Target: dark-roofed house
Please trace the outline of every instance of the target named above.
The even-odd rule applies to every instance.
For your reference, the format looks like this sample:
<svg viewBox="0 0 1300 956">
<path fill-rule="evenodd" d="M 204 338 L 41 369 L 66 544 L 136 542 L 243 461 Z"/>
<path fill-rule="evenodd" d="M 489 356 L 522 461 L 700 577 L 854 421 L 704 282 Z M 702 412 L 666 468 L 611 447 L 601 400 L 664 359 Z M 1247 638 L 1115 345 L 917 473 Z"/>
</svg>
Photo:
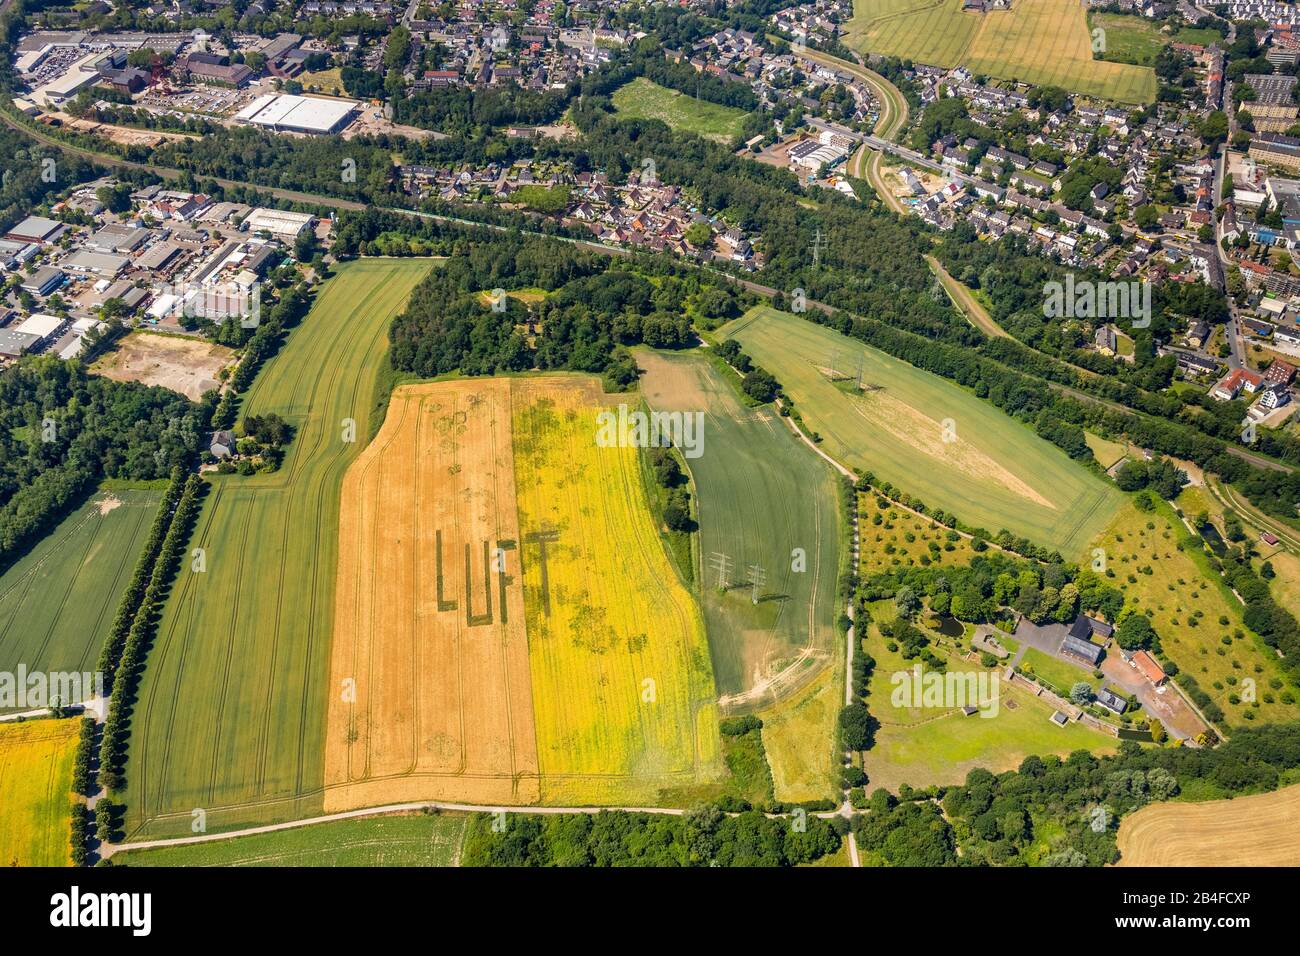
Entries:
<svg viewBox="0 0 1300 956">
<path fill-rule="evenodd" d="M 1067 635 L 1063 640 L 1060 647 L 1061 653 L 1086 663 L 1093 667 L 1097 666 L 1104 652 L 1103 648 L 1086 640 Z"/>
<path fill-rule="evenodd" d="M 1070 632 L 1061 640 L 1061 652 L 1096 667 L 1101 658 L 1102 646 L 1092 643 L 1093 634 L 1105 641 L 1115 629 L 1103 620 L 1089 618 L 1087 614 L 1080 614 L 1070 626 Z"/>
<path fill-rule="evenodd" d="M 1104 640 L 1108 639 L 1113 633 L 1113 628 L 1104 621 L 1090 617 L 1084 614 L 1080 614 L 1073 623 L 1070 630 L 1070 636 L 1083 640 L 1090 640 L 1094 635 Z"/>
<path fill-rule="evenodd" d="M 1096 667 L 1104 652 L 1103 647 L 1092 642 L 1091 638 L 1096 634 L 1103 640 L 1108 639 L 1113 631 L 1109 624 L 1080 613 L 1060 645 L 1060 651 L 1064 654 L 1087 663 L 1091 666 Z"/>
<path fill-rule="evenodd" d="M 1116 694 L 1108 688 L 1102 687 L 1097 691 L 1096 699 L 1099 704 L 1118 715 L 1122 715 L 1128 706 L 1128 700 Z"/>
<path fill-rule="evenodd" d="M 236 439 L 232 430 L 219 430 L 212 433 L 209 451 L 216 458 L 227 458 L 236 453 Z"/>
</svg>

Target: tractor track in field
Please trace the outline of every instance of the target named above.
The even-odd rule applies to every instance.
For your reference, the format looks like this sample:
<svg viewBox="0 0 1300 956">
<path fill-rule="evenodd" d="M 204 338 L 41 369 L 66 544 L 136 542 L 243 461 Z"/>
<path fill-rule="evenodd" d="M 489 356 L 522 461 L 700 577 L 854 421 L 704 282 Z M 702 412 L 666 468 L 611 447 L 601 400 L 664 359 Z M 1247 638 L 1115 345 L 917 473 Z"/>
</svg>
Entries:
<svg viewBox="0 0 1300 956">
<path fill-rule="evenodd" d="M 285 562 L 288 555 L 290 516 L 293 500 L 293 489 L 306 460 L 314 458 L 327 433 L 328 423 L 323 420 L 311 448 L 295 456 L 291 470 L 280 487 L 287 499 L 282 527 L 280 572 L 277 578 L 275 623 L 272 644 L 272 667 L 277 659 L 284 594 Z M 259 731 L 259 755 L 257 785 L 259 792 L 264 789 L 265 775 L 274 692 L 274 671 L 270 670 L 264 708 L 265 716 Z M 295 768 L 294 797 L 295 802 L 310 794 L 304 793 L 302 772 L 304 764 L 309 695 L 305 688 L 300 700 L 298 720 L 298 757 Z M 308 634 L 304 649 L 304 675 L 310 675 L 314 632 L 316 559 L 320 549 L 320 525 L 317 521 L 312 551 L 313 588 L 308 609 Z M 296 408 L 303 385 L 303 379 L 310 366 L 315 374 L 320 369 L 312 363 L 302 362 L 286 401 L 287 408 Z M 305 407 L 303 429 L 311 424 L 312 401 L 321 383 L 319 375 L 314 374 Z M 317 516 L 323 513 L 323 484 L 317 491 Z M 336 363 L 331 366 L 330 389 L 341 365 Z M 367 286 L 361 300 L 368 299 L 370 286 Z"/>
<path fill-rule="evenodd" d="M 184 608 L 171 623 L 165 637 L 159 635 L 155 639 L 149 664 L 156 667 L 164 661 L 178 631 L 178 621 L 181 613 L 188 613 L 188 622 L 180 639 L 179 658 L 167 720 L 168 724 L 160 763 L 161 771 L 158 777 L 158 804 L 162 804 L 163 782 L 170 764 L 170 753 L 174 735 L 175 719 L 179 706 L 180 683 L 189 649 L 195 611 L 192 591 L 193 575 L 183 581 L 178 595 L 174 586 L 169 598 L 179 601 L 178 608 Z M 147 701 L 142 708 L 137 706 L 132 716 L 133 734 L 140 734 L 139 769 L 141 780 L 141 816 L 146 819 L 149 802 L 146 770 L 149 765 L 148 737 L 143 731 L 151 722 L 159 692 L 159 681 L 154 681 Z M 197 538 L 202 542 L 207 542 L 224 486 L 217 486 L 208 505 L 206 523 Z M 134 772 L 134 754 L 129 748 L 128 768 Z"/>
<path fill-rule="evenodd" d="M 348 759 L 349 769 L 348 782 L 360 782 L 372 779 L 371 763 L 374 721 L 374 705 L 375 695 L 367 689 L 365 712 L 365 746 L 363 752 L 363 763 L 360 776 L 352 776 L 351 771 L 351 746 Z M 411 404 L 404 401 L 401 405 L 396 426 L 380 448 L 365 464 L 362 475 L 367 476 L 382 463 L 384 453 L 394 444 L 404 425 Z M 372 639 L 368 643 L 368 654 L 365 676 L 368 688 L 377 670 L 376 660 L 377 642 Z M 381 514 L 384 497 L 384 475 L 380 468 L 374 485 L 374 516 Z M 376 534 L 371 537 L 370 563 L 372 570 L 379 567 L 380 535 Z M 382 631 L 377 622 L 378 603 L 371 599 L 369 613 L 369 631 L 372 636 Z M 413 686 L 418 686 L 418 667 L 413 669 Z M 415 770 L 415 754 L 406 774 Z M 357 581 L 357 594 L 361 594 L 361 582 L 358 574 Z M 418 608 L 413 601 L 413 624 Z M 414 732 L 413 741 L 418 741 L 418 732 Z M 412 547 L 418 549 L 418 544 L 413 539 Z M 390 401 L 389 411 L 391 415 L 392 406 Z"/>
<path fill-rule="evenodd" d="M 141 549 L 137 549 L 134 562 L 119 561 L 118 570 L 114 577 L 111 590 L 107 591 L 99 613 L 96 617 L 93 634 L 103 633 L 107 627 L 108 616 L 116 606 L 126 588 L 125 578 L 134 572 L 135 563 L 138 562 Z M 139 516 L 132 532 L 131 541 L 136 542 L 144 541 L 141 537 L 141 527 L 155 515 L 159 505 L 155 501 L 153 509 L 141 507 Z M 95 645 L 93 641 L 88 645 L 83 658 L 83 667 L 87 665 L 91 656 L 97 657 Z"/>
<path fill-rule="evenodd" d="M 366 734 L 367 744 L 365 752 L 365 762 L 360 780 L 370 779 L 370 748 L 369 743 L 372 725 L 373 694 L 366 694 Z M 311 596 L 311 614 L 314 622 L 319 587 L 320 561 L 313 561 Z M 378 323 L 375 333 L 363 354 L 369 355 L 377 346 L 382 354 L 382 345 L 377 345 L 377 341 L 386 335 L 387 323 Z M 354 413 L 359 404 L 357 392 L 364 374 L 364 367 L 358 369 L 356 378 L 352 381 L 352 391 L 350 405 Z M 326 482 L 322 478 L 317 487 L 317 513 L 322 514 L 326 511 L 325 504 Z M 368 675 L 373 675 L 375 671 L 374 655 L 376 646 L 372 641 L 369 650 Z M 321 527 L 318 521 L 313 555 L 318 556 L 321 550 Z M 347 453 L 346 445 L 342 443 L 331 460 L 330 465 L 331 469 L 339 457 L 346 457 Z M 316 633 L 314 625 L 309 636 L 307 653 L 309 660 L 314 649 Z M 338 482 L 340 501 L 336 504 L 336 508 L 341 507 L 341 495 L 348 468 L 344 468 Z M 326 571 L 332 578 L 338 574 L 337 561 Z M 370 459 L 365 466 L 367 470 L 380 460 L 380 456 L 376 455 Z M 399 422 L 399 430 L 408 410 L 407 403 L 403 403 L 402 418 Z M 301 726 L 305 728 L 307 716 L 305 706 L 306 697 L 304 697 L 304 706 Z M 351 781 L 351 748 L 349 747 L 348 768 Z M 376 496 L 382 495 L 382 480 L 376 490 Z M 389 447 L 395 439 L 390 436 L 384 448 Z M 331 588 L 331 600 L 335 600 L 336 596 Z M 378 539 L 376 535 L 374 547 L 378 547 Z M 330 608 L 331 620 L 334 610 Z M 372 603 L 371 614 L 375 610 Z M 328 722 L 328 712 L 325 718 Z"/>
<path fill-rule="evenodd" d="M 69 582 L 62 595 L 47 627 L 42 643 L 33 660 L 37 662 L 44 661 L 47 648 L 62 616 L 70 595 L 85 568 L 89 556 L 98 538 L 103 526 L 102 521 L 92 529 L 77 565 L 75 573 L 70 576 Z"/>
<path fill-rule="evenodd" d="M 80 531 L 85 524 L 97 516 L 89 510 L 73 527 L 28 569 L 24 572 L 20 580 L 15 582 L 0 595 L 0 603 L 4 603 L 15 591 L 19 592 L 19 598 L 0 633 L 0 645 L 13 625 L 18 609 L 26 600 L 32 584 L 40 570 Z"/>
<path fill-rule="evenodd" d="M 238 624 L 243 588 L 243 570 L 250 527 L 255 510 L 256 490 L 249 492 L 249 504 L 245 511 L 245 518 L 240 538 L 238 561 L 234 579 L 235 583 L 233 595 L 230 601 L 228 633 L 226 645 L 226 657 L 221 676 L 221 687 L 216 695 L 217 709 L 212 729 L 213 744 L 208 799 L 213 800 L 216 791 L 221 748 L 223 719 L 229 695 L 229 685 L 236 640 L 239 630 Z"/>
</svg>

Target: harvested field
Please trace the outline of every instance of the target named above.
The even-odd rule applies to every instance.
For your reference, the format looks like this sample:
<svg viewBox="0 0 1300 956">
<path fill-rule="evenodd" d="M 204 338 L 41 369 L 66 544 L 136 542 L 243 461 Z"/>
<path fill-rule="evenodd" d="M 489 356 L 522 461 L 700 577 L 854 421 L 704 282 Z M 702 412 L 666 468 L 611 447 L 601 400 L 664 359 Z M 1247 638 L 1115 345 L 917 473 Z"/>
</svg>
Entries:
<svg viewBox="0 0 1300 956">
<path fill-rule="evenodd" d="M 1300 785 L 1294 785 L 1275 792 L 1200 803 L 1167 803 L 1148 806 L 1122 819 L 1116 840 L 1121 854 L 1120 866 L 1207 867 L 1300 866 Z"/>
<path fill-rule="evenodd" d="M 143 332 L 132 332 L 92 365 L 91 371 L 117 381 L 133 381 L 148 385 L 167 387 L 197 402 L 205 392 L 219 387 L 218 373 L 231 361 L 234 354 L 231 349 L 202 340 Z"/>
<path fill-rule="evenodd" d="M 515 482 L 511 435 L 511 382 L 503 378 L 406 386 L 394 392 L 383 429 L 349 469 L 343 485 L 334 640 L 331 656 L 331 695 L 325 758 L 326 812 L 421 798 L 493 804 L 536 803 L 540 793 L 522 590 L 515 586 L 520 532 L 515 506 Z M 496 548 L 505 549 L 505 568 L 496 569 Z"/>
<path fill-rule="evenodd" d="M 1152 102 L 1156 92 L 1155 73 L 1148 67 L 1095 59 L 1084 7 L 1074 0 L 1014 0 L 1009 10 L 991 10 L 986 13 L 962 10 L 962 0 L 855 0 L 855 15 L 845 30 L 845 42 L 863 52 L 879 53 L 946 68 L 961 65 L 976 73 L 1038 85 L 1054 85 L 1078 93 L 1130 103 Z"/>
<path fill-rule="evenodd" d="M 80 720 L 43 720 L 0 724 L 0 866 L 66 866 L 72 864 L 69 845 L 72 771 L 79 735 Z"/>
</svg>

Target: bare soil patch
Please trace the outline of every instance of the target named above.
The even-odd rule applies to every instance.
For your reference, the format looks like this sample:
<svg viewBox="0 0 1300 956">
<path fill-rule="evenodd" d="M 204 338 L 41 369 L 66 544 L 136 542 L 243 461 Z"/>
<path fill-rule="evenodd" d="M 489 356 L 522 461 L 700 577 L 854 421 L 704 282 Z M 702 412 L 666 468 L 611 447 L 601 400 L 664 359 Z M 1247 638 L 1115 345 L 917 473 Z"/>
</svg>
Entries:
<svg viewBox="0 0 1300 956">
<path fill-rule="evenodd" d="M 205 392 L 219 387 L 219 371 L 231 361 L 234 353 L 231 349 L 202 340 L 134 331 L 121 340 L 116 347 L 94 363 L 91 371 L 117 381 L 136 381 L 147 385 L 167 387 L 197 402 Z"/>
</svg>

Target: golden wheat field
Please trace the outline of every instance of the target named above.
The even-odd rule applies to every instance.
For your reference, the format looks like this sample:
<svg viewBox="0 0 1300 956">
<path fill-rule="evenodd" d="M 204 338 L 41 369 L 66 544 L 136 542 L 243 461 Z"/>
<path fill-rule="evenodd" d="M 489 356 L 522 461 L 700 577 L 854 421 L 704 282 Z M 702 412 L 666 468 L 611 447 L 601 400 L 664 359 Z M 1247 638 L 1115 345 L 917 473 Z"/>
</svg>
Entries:
<svg viewBox="0 0 1300 956">
<path fill-rule="evenodd" d="M 65 866 L 71 863 L 69 844 L 72 772 L 79 736 L 79 720 L 42 720 L 0 724 L 0 811 L 0 866 Z"/>
<path fill-rule="evenodd" d="M 351 465 L 344 479 L 326 754 L 326 811 L 421 799 L 504 805 L 612 804 L 648 800 L 715 780 L 721 773 L 714 687 L 700 608 L 671 568 L 651 515 L 635 448 L 601 448 L 595 443 L 596 417 L 608 404 L 594 380 L 576 375 L 528 379 L 480 379 L 405 386 L 394 392 L 385 423 L 373 443 Z"/>
<path fill-rule="evenodd" d="M 553 803 L 630 803 L 722 776 L 715 691 L 701 610 L 670 564 L 651 517 L 635 448 L 596 446 L 596 415 L 616 405 L 589 377 L 549 376 L 514 380 L 514 453 L 520 527 L 525 538 L 524 589 L 543 802 Z M 540 547 L 527 542 L 535 536 L 546 539 L 546 561 L 540 559 Z"/>
<path fill-rule="evenodd" d="M 1300 785 L 1294 785 L 1274 792 L 1202 803 L 1164 803 L 1146 807 L 1123 819 L 1116 838 L 1121 855 L 1120 866 L 1300 866 Z"/>
<path fill-rule="evenodd" d="M 511 433 L 510 383 L 504 379 L 406 386 L 394 392 L 383 429 L 347 471 L 342 493 L 336 611 L 326 749 L 326 812 L 415 799 L 438 799 L 489 804 L 526 804 L 538 801 L 537 761 L 522 594 L 518 584 L 518 539 Z"/>
</svg>

